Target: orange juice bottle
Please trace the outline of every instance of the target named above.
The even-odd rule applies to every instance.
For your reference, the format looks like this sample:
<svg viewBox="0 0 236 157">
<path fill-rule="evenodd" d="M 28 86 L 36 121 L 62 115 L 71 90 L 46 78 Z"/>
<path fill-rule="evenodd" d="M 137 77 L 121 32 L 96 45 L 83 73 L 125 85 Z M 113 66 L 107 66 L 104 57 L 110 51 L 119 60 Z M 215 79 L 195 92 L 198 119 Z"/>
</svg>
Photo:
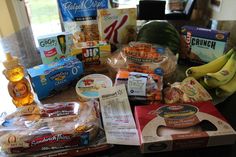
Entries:
<svg viewBox="0 0 236 157">
<path fill-rule="evenodd" d="M 8 85 L 8 89 L 9 93 L 12 98 L 12 102 L 14 103 L 16 107 L 19 107 L 29 105 L 34 101 L 34 97 L 31 91 L 31 88 L 29 82 L 25 77 L 24 67 L 23 66 L 19 64 L 19 61 L 17 57 L 11 56 L 11 54 L 10 53 L 6 53 L 6 59 L 3 63 L 5 69 L 3 72 L 3 73 L 9 81 Z"/>
</svg>

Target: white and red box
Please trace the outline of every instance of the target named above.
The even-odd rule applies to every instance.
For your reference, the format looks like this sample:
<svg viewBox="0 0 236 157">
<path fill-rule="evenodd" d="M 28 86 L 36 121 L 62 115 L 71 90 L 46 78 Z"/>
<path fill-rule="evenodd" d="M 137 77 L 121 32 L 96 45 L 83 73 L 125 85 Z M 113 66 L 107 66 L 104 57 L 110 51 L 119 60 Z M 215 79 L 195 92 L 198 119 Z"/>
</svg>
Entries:
<svg viewBox="0 0 236 157">
<path fill-rule="evenodd" d="M 181 104 L 171 104 L 167 105 L 163 104 L 155 104 L 143 106 L 135 106 L 135 118 L 139 134 L 141 150 L 142 153 L 148 153 L 168 151 L 187 149 L 199 148 L 213 146 L 234 144 L 236 140 L 236 133 L 234 130 L 226 120 L 215 107 L 212 102 L 208 101 L 208 102 L 187 103 Z"/>
</svg>

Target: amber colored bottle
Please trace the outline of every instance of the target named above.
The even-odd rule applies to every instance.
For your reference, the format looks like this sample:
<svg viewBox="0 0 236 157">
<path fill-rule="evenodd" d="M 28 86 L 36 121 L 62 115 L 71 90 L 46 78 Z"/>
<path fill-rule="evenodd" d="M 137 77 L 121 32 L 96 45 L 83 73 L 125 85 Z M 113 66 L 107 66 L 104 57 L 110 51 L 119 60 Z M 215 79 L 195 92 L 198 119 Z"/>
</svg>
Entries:
<svg viewBox="0 0 236 157">
<path fill-rule="evenodd" d="M 6 53 L 6 59 L 3 63 L 5 69 L 3 72 L 3 73 L 9 81 L 8 86 L 8 91 L 11 97 L 12 97 L 12 102 L 16 105 L 14 106 L 19 107 L 29 105 L 34 101 L 34 97 L 31 91 L 31 88 L 29 82 L 25 77 L 24 67 L 23 66 L 19 64 L 19 61 L 17 57 L 11 56 L 11 54 L 10 53 Z"/>
</svg>

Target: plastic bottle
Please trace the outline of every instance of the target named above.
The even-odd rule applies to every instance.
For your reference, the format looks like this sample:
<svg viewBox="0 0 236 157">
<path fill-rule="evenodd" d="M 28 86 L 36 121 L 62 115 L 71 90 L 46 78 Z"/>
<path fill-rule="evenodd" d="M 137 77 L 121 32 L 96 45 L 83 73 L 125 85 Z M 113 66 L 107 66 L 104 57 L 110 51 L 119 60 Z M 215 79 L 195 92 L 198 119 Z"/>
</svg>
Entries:
<svg viewBox="0 0 236 157">
<path fill-rule="evenodd" d="M 8 86 L 8 91 L 11 97 L 12 97 L 12 102 L 16 105 L 14 106 L 19 107 L 29 105 L 34 101 L 34 97 L 31 91 L 31 89 L 30 85 L 28 81 L 25 77 L 24 67 L 23 66 L 19 64 L 19 61 L 17 57 L 11 56 L 11 54 L 10 53 L 6 53 L 6 59 L 3 63 L 5 70 L 2 72 L 9 81 Z"/>
</svg>

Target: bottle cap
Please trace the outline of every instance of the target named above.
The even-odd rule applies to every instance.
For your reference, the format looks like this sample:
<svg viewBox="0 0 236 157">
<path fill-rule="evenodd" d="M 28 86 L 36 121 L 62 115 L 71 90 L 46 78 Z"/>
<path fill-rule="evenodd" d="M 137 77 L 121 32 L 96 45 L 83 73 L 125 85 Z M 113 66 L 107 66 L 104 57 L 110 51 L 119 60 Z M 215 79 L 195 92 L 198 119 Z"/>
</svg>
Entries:
<svg viewBox="0 0 236 157">
<path fill-rule="evenodd" d="M 19 65 L 19 61 L 17 57 L 11 55 L 10 52 L 7 52 L 6 55 L 6 60 L 4 61 L 3 62 L 4 67 L 7 69 L 11 69 Z"/>
</svg>

